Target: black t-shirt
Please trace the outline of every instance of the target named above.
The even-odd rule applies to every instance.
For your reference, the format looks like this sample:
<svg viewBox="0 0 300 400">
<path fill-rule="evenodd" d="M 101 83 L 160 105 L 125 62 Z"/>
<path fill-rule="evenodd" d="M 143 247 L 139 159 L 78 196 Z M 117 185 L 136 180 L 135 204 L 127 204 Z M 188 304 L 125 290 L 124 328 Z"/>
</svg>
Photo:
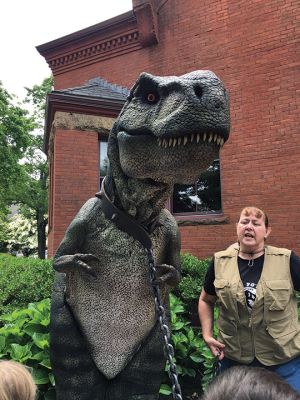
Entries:
<svg viewBox="0 0 300 400">
<path fill-rule="evenodd" d="M 253 260 L 253 265 L 251 266 L 248 265 L 249 261 L 238 257 L 238 266 L 241 279 L 243 283 L 246 300 L 249 311 L 251 311 L 256 297 L 256 287 L 261 275 L 263 267 L 264 259 L 264 255 L 263 255 Z M 290 262 L 291 275 L 294 288 L 296 291 L 300 291 L 300 257 L 298 256 L 292 251 L 291 253 Z M 205 292 L 211 295 L 216 295 L 214 284 L 215 276 L 214 263 L 213 259 L 210 264 L 205 278 L 204 287 Z"/>
</svg>

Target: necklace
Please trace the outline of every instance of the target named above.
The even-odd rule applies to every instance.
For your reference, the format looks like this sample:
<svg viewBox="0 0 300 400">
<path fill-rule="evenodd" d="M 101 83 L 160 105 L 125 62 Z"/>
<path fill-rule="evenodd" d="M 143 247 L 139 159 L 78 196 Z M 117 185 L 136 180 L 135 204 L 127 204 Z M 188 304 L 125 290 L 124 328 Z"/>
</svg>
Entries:
<svg viewBox="0 0 300 400">
<path fill-rule="evenodd" d="M 239 248 L 239 253 L 242 253 L 250 256 L 252 258 L 248 260 L 248 267 L 253 267 L 254 265 L 254 260 L 253 256 L 256 254 L 263 252 L 264 254 L 265 248 L 264 248 L 260 250 L 255 252 L 247 252 L 241 251 Z"/>
</svg>

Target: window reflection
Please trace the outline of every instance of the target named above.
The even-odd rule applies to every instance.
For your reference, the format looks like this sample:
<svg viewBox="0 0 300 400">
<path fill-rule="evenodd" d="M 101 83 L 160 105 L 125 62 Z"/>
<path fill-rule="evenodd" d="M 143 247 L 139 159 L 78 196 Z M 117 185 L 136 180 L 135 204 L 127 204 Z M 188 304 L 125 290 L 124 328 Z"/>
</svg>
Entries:
<svg viewBox="0 0 300 400">
<path fill-rule="evenodd" d="M 109 162 L 107 155 L 107 140 L 105 140 L 101 139 L 99 142 L 99 151 L 100 155 L 99 159 L 99 177 L 100 189 L 104 177 L 106 176 L 108 168 Z"/>
<path fill-rule="evenodd" d="M 220 166 L 219 158 L 210 165 L 206 171 L 202 173 L 197 182 L 191 185 L 175 185 L 174 189 L 172 210 L 174 214 L 187 213 L 218 213 L 222 211 L 221 200 Z"/>
</svg>

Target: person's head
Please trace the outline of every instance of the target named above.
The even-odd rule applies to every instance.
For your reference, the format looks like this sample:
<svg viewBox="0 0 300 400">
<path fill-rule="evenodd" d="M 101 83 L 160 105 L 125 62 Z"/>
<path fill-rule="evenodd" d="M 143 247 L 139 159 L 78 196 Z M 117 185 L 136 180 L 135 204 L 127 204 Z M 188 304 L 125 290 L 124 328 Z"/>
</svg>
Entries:
<svg viewBox="0 0 300 400">
<path fill-rule="evenodd" d="M 0 400 L 34 400 L 36 393 L 36 386 L 30 373 L 22 364 L 12 361 L 2 360 L 4 361 L 0 361 Z"/>
<path fill-rule="evenodd" d="M 271 231 L 269 224 L 268 217 L 264 211 L 256 207 L 250 206 L 242 209 L 239 219 L 236 225 L 238 241 L 242 250 L 249 251 L 256 251 L 261 249 L 264 247 L 264 243 Z"/>
<path fill-rule="evenodd" d="M 278 375 L 273 372 L 262 368 L 243 366 L 238 366 L 227 369 L 214 380 L 208 388 L 201 400 L 300 400 L 300 395 L 287 383 Z"/>
</svg>

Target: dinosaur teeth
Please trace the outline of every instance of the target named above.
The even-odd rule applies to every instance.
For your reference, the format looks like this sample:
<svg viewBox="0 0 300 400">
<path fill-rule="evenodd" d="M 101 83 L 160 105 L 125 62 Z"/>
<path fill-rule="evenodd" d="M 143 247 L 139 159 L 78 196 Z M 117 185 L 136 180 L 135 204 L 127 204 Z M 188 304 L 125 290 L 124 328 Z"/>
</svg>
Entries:
<svg viewBox="0 0 300 400">
<path fill-rule="evenodd" d="M 215 133 L 211 132 L 210 133 L 204 132 L 206 133 L 200 134 L 201 133 L 184 136 L 183 136 L 168 138 L 158 138 L 157 141 L 159 147 L 165 148 L 178 146 L 182 145 L 186 145 L 189 141 L 191 143 L 195 141 L 198 144 L 201 140 L 204 142 L 210 143 L 214 143 L 221 147 L 224 145 L 224 139 L 219 135 Z"/>
</svg>

